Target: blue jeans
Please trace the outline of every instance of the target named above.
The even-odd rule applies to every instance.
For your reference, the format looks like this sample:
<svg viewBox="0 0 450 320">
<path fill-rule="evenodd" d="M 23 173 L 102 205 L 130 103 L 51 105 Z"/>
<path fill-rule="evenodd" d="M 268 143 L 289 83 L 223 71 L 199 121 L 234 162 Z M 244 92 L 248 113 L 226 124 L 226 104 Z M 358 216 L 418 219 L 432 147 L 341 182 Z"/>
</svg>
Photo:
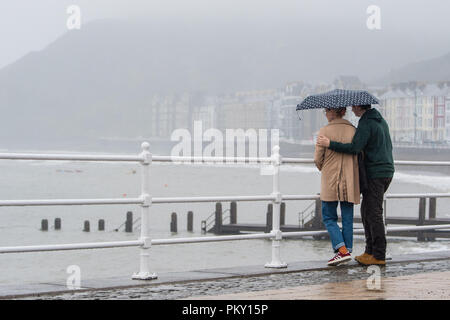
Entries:
<svg viewBox="0 0 450 320">
<path fill-rule="evenodd" d="M 342 233 L 337 223 L 338 219 L 337 213 L 337 209 L 338 201 L 322 201 L 322 219 L 325 226 L 329 234 L 332 245 L 333 250 L 337 252 L 339 248 L 345 245 L 349 252 L 352 252 L 353 238 L 353 203 L 345 202 L 340 202 L 342 221 Z"/>
</svg>

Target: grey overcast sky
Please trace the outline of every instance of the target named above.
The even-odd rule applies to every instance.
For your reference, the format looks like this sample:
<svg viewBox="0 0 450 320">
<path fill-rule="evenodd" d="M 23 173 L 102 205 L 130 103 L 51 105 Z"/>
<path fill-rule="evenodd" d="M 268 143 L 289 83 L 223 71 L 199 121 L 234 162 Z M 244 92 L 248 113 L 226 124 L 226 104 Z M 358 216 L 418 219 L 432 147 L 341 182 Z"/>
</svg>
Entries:
<svg viewBox="0 0 450 320">
<path fill-rule="evenodd" d="M 69 5 L 75 4 L 81 8 L 83 23 L 99 19 L 110 18 L 129 19 L 137 17 L 148 19 L 164 19 L 164 17 L 178 17 L 182 19 L 248 19 L 249 23 L 262 24 L 266 21 L 275 21 L 283 24 L 296 19 L 304 21 L 308 27 L 325 30 L 344 23 L 360 23 L 361 29 L 366 28 L 367 8 L 371 5 L 380 6 L 382 32 L 392 32 L 417 43 L 404 58 L 404 63 L 431 58 L 450 52 L 450 1 L 440 0 L 268 0 L 36 0 L 0 0 L 0 35 L 2 46 L 0 52 L 0 68 L 15 61 L 29 52 L 41 50 L 67 31 L 66 22 L 68 15 L 66 11 Z M 401 47 L 402 43 L 388 45 Z"/>
</svg>

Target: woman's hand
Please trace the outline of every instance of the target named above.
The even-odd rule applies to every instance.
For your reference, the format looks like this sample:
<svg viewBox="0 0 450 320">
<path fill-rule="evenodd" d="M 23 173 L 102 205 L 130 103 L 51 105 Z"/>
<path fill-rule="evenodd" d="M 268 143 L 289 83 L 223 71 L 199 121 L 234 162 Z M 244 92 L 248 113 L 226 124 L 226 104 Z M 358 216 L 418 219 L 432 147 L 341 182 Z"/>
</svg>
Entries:
<svg viewBox="0 0 450 320">
<path fill-rule="evenodd" d="M 321 147 L 325 147 L 328 148 L 330 144 L 330 139 L 329 139 L 326 137 L 322 135 L 319 135 L 317 139 L 316 145 Z"/>
</svg>

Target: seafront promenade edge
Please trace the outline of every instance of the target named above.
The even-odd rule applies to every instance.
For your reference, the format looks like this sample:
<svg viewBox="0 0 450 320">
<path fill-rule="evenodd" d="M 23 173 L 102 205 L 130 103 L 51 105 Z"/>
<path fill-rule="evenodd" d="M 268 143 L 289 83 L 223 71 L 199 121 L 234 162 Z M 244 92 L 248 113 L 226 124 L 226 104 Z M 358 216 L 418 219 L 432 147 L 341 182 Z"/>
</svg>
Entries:
<svg viewBox="0 0 450 320">
<path fill-rule="evenodd" d="M 177 272 L 159 273 L 157 279 L 151 280 L 133 280 L 129 277 L 116 277 L 81 280 L 81 289 L 71 290 L 67 288 L 66 283 L 58 282 L 53 282 L 26 284 L 0 285 L 0 299 L 44 299 L 51 296 L 77 294 L 85 293 L 84 298 L 89 297 L 89 295 L 95 296 L 95 292 L 102 291 L 141 288 L 164 285 L 186 284 L 193 283 L 241 278 L 260 277 L 275 275 L 292 274 L 315 271 L 340 272 L 345 269 L 350 270 L 362 267 L 353 261 L 344 266 L 336 267 L 328 267 L 324 261 L 304 261 L 289 263 L 287 268 L 274 269 L 265 267 L 261 265 L 206 269 L 181 272 Z M 428 252 L 417 254 L 406 254 L 393 256 L 391 261 L 387 261 L 388 265 L 405 264 L 409 268 L 419 268 L 414 264 L 430 261 L 450 260 L 450 250 Z M 201 296 L 193 292 L 192 296 L 200 299 L 207 298 L 206 296 Z M 427 272 L 423 273 L 420 269 L 416 271 L 426 278 Z M 448 269 L 443 270 L 433 270 L 433 273 L 440 271 L 448 273 Z M 291 296 L 285 299 L 301 299 L 299 295 L 297 298 Z M 324 296 L 317 299 L 328 299 Z M 272 295 L 272 299 L 276 299 L 276 295 Z M 251 299 L 250 295 L 245 299 Z M 356 295 L 354 299 L 359 299 Z M 238 299 L 240 296 L 234 296 Z M 280 292 L 280 295 L 285 293 Z"/>
</svg>

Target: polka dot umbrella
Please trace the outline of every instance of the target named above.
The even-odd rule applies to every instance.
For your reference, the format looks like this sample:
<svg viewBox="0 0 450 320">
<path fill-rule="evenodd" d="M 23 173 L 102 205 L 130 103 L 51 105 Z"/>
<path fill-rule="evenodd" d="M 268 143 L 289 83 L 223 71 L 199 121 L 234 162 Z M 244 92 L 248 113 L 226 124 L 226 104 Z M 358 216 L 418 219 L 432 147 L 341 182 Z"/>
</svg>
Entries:
<svg viewBox="0 0 450 320">
<path fill-rule="evenodd" d="M 379 100 L 366 91 L 362 90 L 348 90 L 336 89 L 331 91 L 319 94 L 311 95 L 304 99 L 302 103 L 298 104 L 296 110 L 301 110 L 321 108 L 338 108 L 359 105 L 366 105 L 379 104 Z"/>
</svg>

